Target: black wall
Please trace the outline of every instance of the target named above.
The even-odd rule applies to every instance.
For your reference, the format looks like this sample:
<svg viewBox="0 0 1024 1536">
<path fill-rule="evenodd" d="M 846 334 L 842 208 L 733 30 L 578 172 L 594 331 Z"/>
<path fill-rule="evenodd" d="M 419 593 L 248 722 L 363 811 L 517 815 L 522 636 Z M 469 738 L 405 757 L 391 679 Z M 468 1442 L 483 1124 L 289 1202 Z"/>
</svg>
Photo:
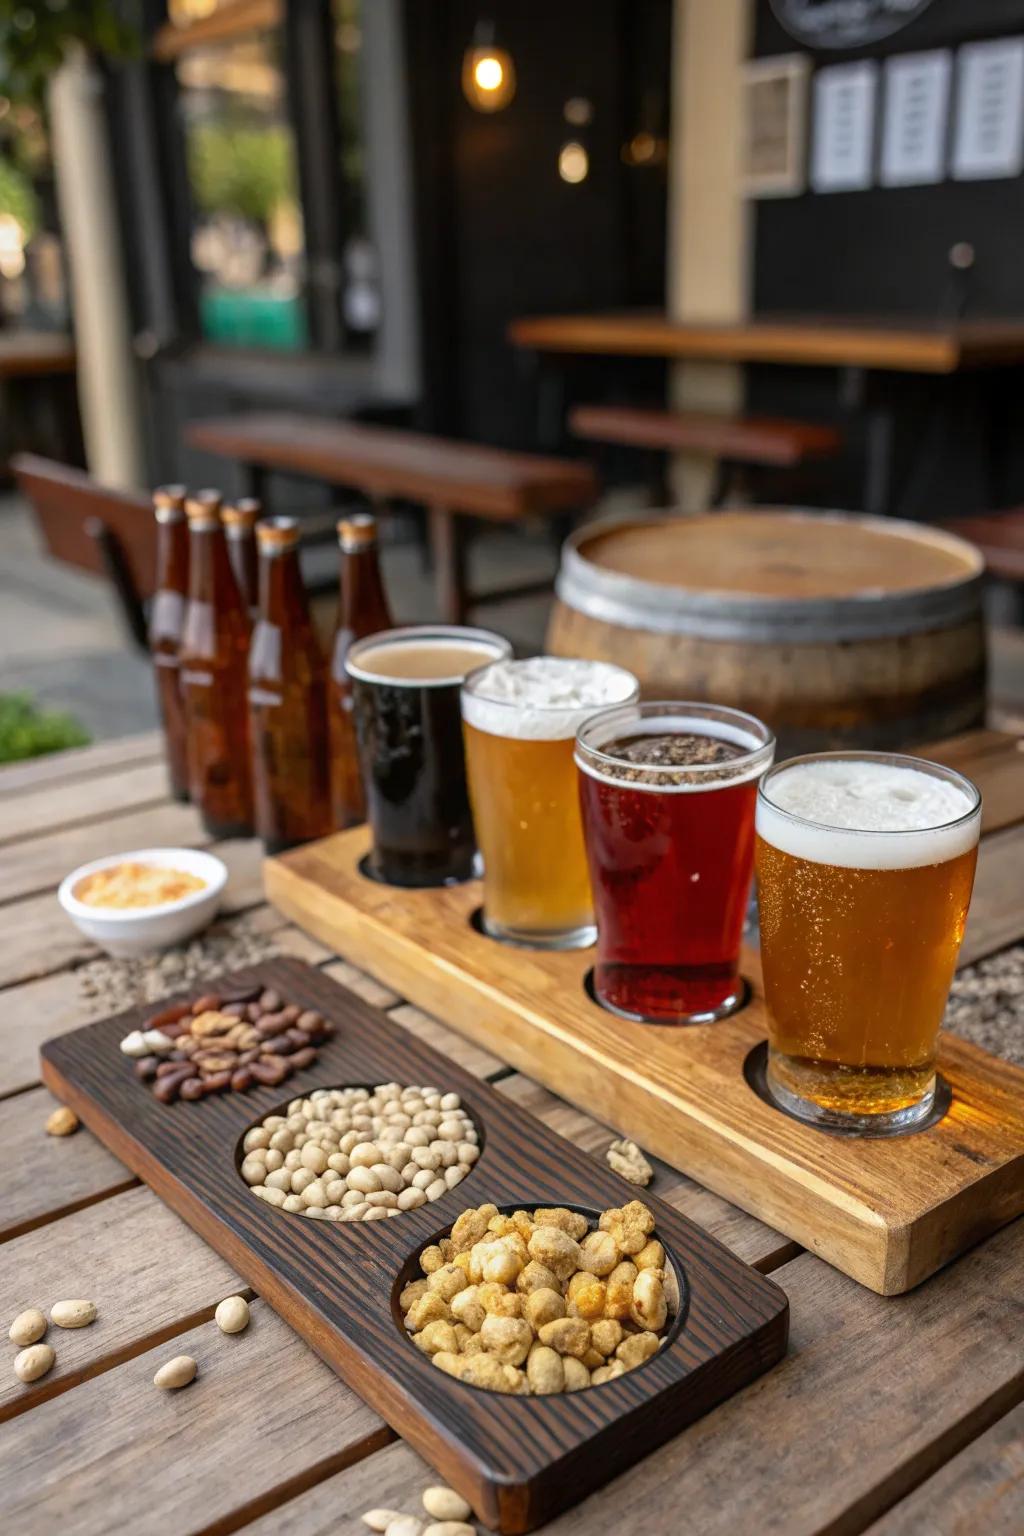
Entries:
<svg viewBox="0 0 1024 1536">
<path fill-rule="evenodd" d="M 976 264 L 969 278 L 967 317 L 1024 316 L 1024 178 L 976 182 L 945 181 L 933 186 L 805 195 L 755 203 L 754 307 L 756 311 L 939 318 L 952 301 L 948 253 L 954 242 L 967 241 L 976 249 Z M 1024 376 L 1019 369 L 937 380 L 890 374 L 876 376 L 874 393 L 893 408 L 897 425 L 896 468 L 897 509 L 907 515 L 933 520 L 1024 501 Z M 1024 0 L 934 0 L 932 7 L 894 36 L 867 49 L 811 54 L 812 68 L 1024 32 Z M 836 377 L 819 370 L 752 369 L 749 373 L 748 399 L 753 408 L 825 416 L 835 407 Z M 809 51 L 784 32 L 766 0 L 757 0 L 754 54 L 759 57 Z M 858 506 L 859 484 L 852 476 L 840 493 L 846 505 Z"/>
<path fill-rule="evenodd" d="M 409 0 L 406 9 L 425 349 L 425 427 L 498 443 L 531 445 L 536 440 L 535 383 L 505 338 L 509 321 L 523 314 L 662 304 L 664 300 L 666 177 L 664 167 L 635 169 L 621 163 L 622 144 L 642 125 L 645 104 L 668 130 L 671 0 L 502 0 L 482 6 L 478 0 Z M 482 13 L 495 21 L 498 40 L 514 57 L 519 85 L 514 102 L 500 114 L 482 115 L 466 104 L 460 85 L 462 57 Z M 557 174 L 558 149 L 569 138 L 583 141 L 590 157 L 590 175 L 581 185 L 567 185 Z M 581 129 L 564 121 L 564 103 L 578 95 L 594 105 L 593 123 Z"/>
</svg>

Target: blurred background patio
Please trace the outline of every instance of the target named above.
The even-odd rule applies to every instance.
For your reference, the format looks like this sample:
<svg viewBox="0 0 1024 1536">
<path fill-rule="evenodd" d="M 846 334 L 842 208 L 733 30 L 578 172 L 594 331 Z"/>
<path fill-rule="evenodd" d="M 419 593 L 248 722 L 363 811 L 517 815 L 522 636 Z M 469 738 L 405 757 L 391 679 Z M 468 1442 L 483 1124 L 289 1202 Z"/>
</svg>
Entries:
<svg viewBox="0 0 1024 1536">
<path fill-rule="evenodd" d="M 397 428 L 594 467 L 601 487 L 576 516 L 657 504 L 698 510 L 720 500 L 850 509 L 956 526 L 988 555 L 993 719 L 1004 724 L 1024 716 L 1024 519 L 993 517 L 1024 503 L 1024 297 L 1017 234 L 1024 206 L 1024 0 L 874 0 L 856 10 L 832 0 L 121 0 L 90 0 L 64 10 L 27 6 L 0 17 L 0 688 L 72 713 L 91 737 L 116 736 L 156 723 L 148 662 L 130 636 L 102 559 L 46 544 L 9 465 L 24 452 L 85 471 L 96 484 L 140 499 L 160 481 L 217 486 L 230 498 L 258 488 L 272 510 L 300 512 L 314 533 L 370 485 L 325 468 L 318 421 Z M 525 581 L 532 595 L 488 605 L 485 619 L 527 652 L 541 647 L 567 507 L 531 505 L 521 514 L 474 523 L 466 584 L 471 593 Z M 388 497 L 382 562 L 398 621 L 436 616 L 441 592 L 424 538 L 423 497 Z M 313 536 L 303 558 L 329 624 L 336 549 Z M 249 422 L 250 447 L 216 437 L 227 417 Z M 264 459 L 267 420 L 280 421 L 284 447 Z"/>
</svg>

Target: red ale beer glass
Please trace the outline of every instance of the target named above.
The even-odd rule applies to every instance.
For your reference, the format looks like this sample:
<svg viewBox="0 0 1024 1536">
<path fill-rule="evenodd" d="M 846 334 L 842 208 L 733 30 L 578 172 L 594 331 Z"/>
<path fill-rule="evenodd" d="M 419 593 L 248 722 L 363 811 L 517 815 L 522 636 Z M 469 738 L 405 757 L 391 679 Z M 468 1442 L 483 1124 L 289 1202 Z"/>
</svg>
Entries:
<svg viewBox="0 0 1024 1536">
<path fill-rule="evenodd" d="M 577 734 L 575 759 L 579 769 L 582 819 L 599 932 L 593 989 L 606 1008 L 632 1020 L 676 1024 L 708 1022 L 731 1012 L 742 999 L 739 953 L 753 870 L 757 782 L 773 760 L 775 742 L 770 730 L 756 718 L 732 709 L 697 703 L 652 702 L 605 710 L 589 719 Z"/>
</svg>

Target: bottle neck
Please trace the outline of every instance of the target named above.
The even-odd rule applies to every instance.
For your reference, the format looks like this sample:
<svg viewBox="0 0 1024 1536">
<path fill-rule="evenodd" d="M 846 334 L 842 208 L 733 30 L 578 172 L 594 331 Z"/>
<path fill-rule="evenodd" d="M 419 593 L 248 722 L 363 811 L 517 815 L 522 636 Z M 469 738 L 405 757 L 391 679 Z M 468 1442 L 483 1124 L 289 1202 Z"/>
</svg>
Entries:
<svg viewBox="0 0 1024 1536">
<path fill-rule="evenodd" d="M 218 521 L 196 521 L 190 524 L 189 554 L 190 560 L 189 583 L 189 597 L 192 602 L 213 604 L 221 611 L 236 610 L 247 618 L 246 610 L 229 559 L 223 530 Z"/>
<path fill-rule="evenodd" d="M 310 621 L 305 588 L 299 564 L 297 547 L 269 553 L 261 548 L 259 559 L 259 617 L 261 621 L 279 628 L 297 625 L 308 626 Z"/>
<path fill-rule="evenodd" d="M 353 550 L 340 550 L 340 627 L 350 629 L 357 635 L 388 627 L 391 621 L 379 565 L 376 543 Z"/>
<path fill-rule="evenodd" d="M 187 525 L 183 517 L 158 521 L 157 529 L 156 591 L 172 591 L 183 596 L 187 595 L 189 583 L 189 542 Z"/>
</svg>

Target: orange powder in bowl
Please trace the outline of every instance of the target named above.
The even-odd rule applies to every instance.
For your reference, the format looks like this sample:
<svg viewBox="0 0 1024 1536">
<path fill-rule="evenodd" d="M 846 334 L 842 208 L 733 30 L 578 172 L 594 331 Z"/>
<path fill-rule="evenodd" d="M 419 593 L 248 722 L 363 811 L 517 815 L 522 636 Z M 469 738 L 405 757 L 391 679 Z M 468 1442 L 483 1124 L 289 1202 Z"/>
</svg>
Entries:
<svg viewBox="0 0 1024 1536">
<path fill-rule="evenodd" d="M 178 901 L 205 888 L 207 883 L 196 875 L 171 868 L 126 861 L 94 872 L 80 880 L 74 888 L 74 895 L 82 903 L 99 908 L 122 909 L 146 908 Z"/>
</svg>

